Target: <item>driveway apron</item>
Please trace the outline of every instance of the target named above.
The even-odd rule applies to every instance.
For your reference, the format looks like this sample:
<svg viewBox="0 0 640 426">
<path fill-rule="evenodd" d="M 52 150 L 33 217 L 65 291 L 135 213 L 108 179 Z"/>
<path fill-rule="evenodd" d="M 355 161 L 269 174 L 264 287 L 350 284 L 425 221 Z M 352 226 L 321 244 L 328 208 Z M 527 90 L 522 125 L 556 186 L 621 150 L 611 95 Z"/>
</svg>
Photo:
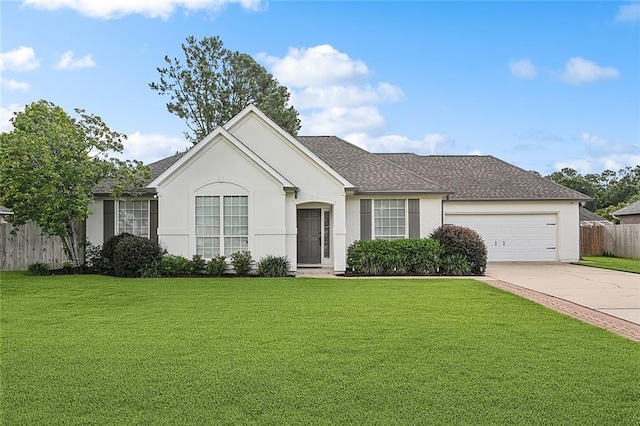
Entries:
<svg viewBox="0 0 640 426">
<path fill-rule="evenodd" d="M 485 279 L 489 280 L 494 279 L 572 302 L 579 305 L 640 325 L 640 274 L 629 273 L 562 263 L 508 262 L 495 262 L 488 265 Z"/>
</svg>

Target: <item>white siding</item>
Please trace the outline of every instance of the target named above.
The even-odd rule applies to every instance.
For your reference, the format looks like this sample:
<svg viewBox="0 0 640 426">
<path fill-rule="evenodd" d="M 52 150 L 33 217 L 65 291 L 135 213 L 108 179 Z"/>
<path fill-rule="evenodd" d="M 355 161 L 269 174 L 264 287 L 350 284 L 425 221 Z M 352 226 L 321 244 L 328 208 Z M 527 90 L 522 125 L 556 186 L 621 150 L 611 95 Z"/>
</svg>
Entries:
<svg viewBox="0 0 640 426">
<path fill-rule="evenodd" d="M 274 168 L 280 172 L 295 185 L 300 188 L 296 199 L 297 203 L 314 202 L 322 202 L 333 204 L 340 198 L 344 196 L 344 185 L 339 182 L 316 162 L 310 158 L 297 146 L 284 138 L 259 117 L 253 114 L 248 115 L 228 130 L 260 157 Z"/>
<path fill-rule="evenodd" d="M 159 205 L 158 219 L 159 223 L 159 239 L 170 253 L 182 255 L 189 258 L 195 253 L 195 195 L 248 195 L 249 215 L 249 248 L 255 260 L 266 255 L 291 255 L 287 252 L 286 241 L 287 228 L 285 222 L 287 201 L 291 202 L 282 188 L 282 184 L 245 155 L 224 137 L 219 136 L 200 151 L 157 188 Z"/>
<path fill-rule="evenodd" d="M 332 255 L 334 271 L 345 271 L 346 253 L 345 240 L 346 236 L 345 193 L 343 184 L 309 157 L 300 149 L 273 129 L 257 115 L 249 114 L 228 131 L 270 166 L 299 188 L 298 194 L 283 191 L 282 183 L 223 135 L 219 134 L 199 149 L 158 186 L 158 201 L 159 239 L 170 253 L 191 257 L 195 251 L 194 201 L 196 195 L 247 195 L 249 207 L 249 249 L 256 260 L 266 255 L 287 255 L 295 269 L 297 240 L 296 206 L 307 203 L 316 203 L 332 210 Z"/>
<path fill-rule="evenodd" d="M 104 233 L 103 228 L 103 203 L 104 197 L 95 197 L 94 202 L 89 206 L 91 213 L 86 221 L 86 239 L 94 245 L 101 245 L 104 243 L 103 238 Z"/>
</svg>

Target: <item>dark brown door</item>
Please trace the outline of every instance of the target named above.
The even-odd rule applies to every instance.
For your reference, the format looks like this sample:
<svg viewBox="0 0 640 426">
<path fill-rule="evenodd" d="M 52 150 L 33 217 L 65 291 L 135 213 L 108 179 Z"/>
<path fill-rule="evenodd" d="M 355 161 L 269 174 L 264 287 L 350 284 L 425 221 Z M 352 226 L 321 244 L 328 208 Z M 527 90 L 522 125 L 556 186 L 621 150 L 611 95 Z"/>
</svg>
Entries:
<svg viewBox="0 0 640 426">
<path fill-rule="evenodd" d="M 297 211 L 297 228 L 298 232 L 297 239 L 297 252 L 298 250 L 297 261 L 300 264 L 321 264 L 321 209 L 303 209 Z"/>
</svg>

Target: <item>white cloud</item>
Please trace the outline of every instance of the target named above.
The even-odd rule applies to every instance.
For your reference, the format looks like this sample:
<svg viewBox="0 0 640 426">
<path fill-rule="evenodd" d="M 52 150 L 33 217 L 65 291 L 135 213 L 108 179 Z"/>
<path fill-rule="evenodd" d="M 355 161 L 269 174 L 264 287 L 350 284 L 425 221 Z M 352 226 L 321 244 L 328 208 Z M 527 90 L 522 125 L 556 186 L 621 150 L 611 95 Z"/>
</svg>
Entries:
<svg viewBox="0 0 640 426">
<path fill-rule="evenodd" d="M 639 2 L 634 4 L 629 4 L 620 6 L 617 14 L 614 21 L 621 23 L 622 22 L 631 23 L 640 22 L 640 6 Z"/>
<path fill-rule="evenodd" d="M 5 108 L 6 107 L 0 107 L 0 133 L 9 131 L 13 130 L 13 126 L 10 120 L 13 117 L 14 113 L 23 110 L 23 106 L 14 103 Z"/>
<path fill-rule="evenodd" d="M 387 123 L 376 107 L 365 107 L 349 108 L 335 107 L 333 108 L 328 108 L 318 112 L 314 112 L 309 115 L 301 115 L 303 133 L 310 135 L 342 135 L 353 132 L 373 131 L 382 128 Z"/>
<path fill-rule="evenodd" d="M 568 60 L 562 73 L 561 78 L 565 83 L 577 85 L 585 83 L 590 83 L 607 79 L 618 78 L 619 74 L 618 70 L 612 67 L 602 67 L 592 61 L 587 60 L 581 57 L 573 57 Z"/>
<path fill-rule="evenodd" d="M 476 149 L 477 150 L 473 150 L 466 155 L 479 156 L 484 155 L 481 151 Z"/>
<path fill-rule="evenodd" d="M 446 135 L 435 133 L 426 134 L 421 140 L 416 140 L 400 135 L 388 135 L 372 137 L 364 133 L 354 133 L 346 136 L 345 139 L 354 144 L 368 151 L 378 153 L 387 153 L 410 152 L 426 155 L 442 154 L 456 143 Z"/>
<path fill-rule="evenodd" d="M 260 10 L 263 3 L 259 0 L 23 0 L 23 4 L 48 11 L 66 8 L 73 10 L 89 17 L 106 19 L 117 18 L 132 14 L 140 14 L 152 18 L 158 18 L 167 19 L 174 13 L 177 8 L 182 8 L 188 11 L 206 10 L 211 11 L 218 11 L 228 4 L 236 3 L 249 10 Z"/>
<path fill-rule="evenodd" d="M 351 59 L 348 55 L 339 51 L 330 45 L 326 44 L 308 48 L 289 48 L 287 55 L 282 58 L 260 54 L 258 58 L 268 64 L 272 72 L 280 82 L 288 87 L 298 87 L 346 84 L 365 80 L 370 74 L 368 67 L 363 61 Z"/>
<path fill-rule="evenodd" d="M 581 136 L 583 141 L 587 144 L 590 145 L 602 146 L 607 144 L 607 140 L 598 136 L 590 134 L 587 132 L 583 132 Z"/>
<path fill-rule="evenodd" d="M 39 62 L 36 57 L 34 50 L 30 47 L 21 46 L 11 51 L 0 53 L 0 70 L 21 71 L 27 71 L 35 69 L 39 66 Z"/>
<path fill-rule="evenodd" d="M 581 174 L 594 173 L 600 173 L 605 170 L 611 170 L 616 171 L 629 166 L 637 166 L 640 162 L 640 154 L 634 154 L 628 153 L 626 154 L 617 154 L 600 157 L 588 157 L 577 159 L 554 163 L 554 168 L 557 170 L 567 167 L 575 169 Z"/>
<path fill-rule="evenodd" d="M 59 62 L 54 66 L 56 69 L 65 70 L 73 70 L 85 68 L 94 67 L 96 64 L 93 59 L 91 54 L 86 55 L 83 57 L 78 59 L 74 59 L 74 51 L 68 51 L 61 55 Z"/>
<path fill-rule="evenodd" d="M 362 60 L 352 59 L 346 54 L 327 44 L 312 47 L 290 48 L 285 56 L 281 58 L 264 54 L 258 55 L 258 59 L 267 65 L 274 76 L 291 91 L 290 103 L 301 113 L 302 129 L 303 134 L 326 134 L 343 136 L 348 133 L 353 133 L 379 131 L 387 124 L 376 106 L 383 103 L 400 101 L 404 95 L 401 88 L 385 82 L 373 83 L 369 81 L 371 74 L 369 68 Z"/>
<path fill-rule="evenodd" d="M 122 156 L 127 159 L 143 161 L 146 164 L 156 161 L 182 151 L 183 151 L 192 144 L 179 137 L 169 137 L 159 134 L 143 134 L 136 132 L 128 136 L 128 139 L 124 141 L 124 148 Z"/>
<path fill-rule="evenodd" d="M 587 132 L 583 132 L 581 137 L 585 144 L 585 149 L 587 153 L 594 156 L 623 155 L 637 151 L 637 147 L 617 141 L 610 140 L 591 134 Z"/>
<path fill-rule="evenodd" d="M 514 61 L 510 61 L 508 65 L 512 75 L 518 78 L 527 79 L 531 79 L 536 78 L 537 72 L 534 66 L 530 60 L 525 58 Z"/>
<path fill-rule="evenodd" d="M 7 79 L 0 77 L 0 87 L 2 87 L 2 89 L 12 91 L 17 90 L 21 90 L 25 91 L 29 89 L 29 84 L 25 82 L 22 82 L 10 79 Z"/>
<path fill-rule="evenodd" d="M 345 107 L 350 107 L 377 104 L 389 101 L 399 101 L 403 96 L 403 91 L 399 87 L 386 83 L 381 83 L 374 87 L 369 84 L 358 86 L 309 86 L 296 91 L 292 91 L 291 103 L 298 109 L 315 108 L 328 108 L 340 106 Z"/>
<path fill-rule="evenodd" d="M 555 162 L 554 167 L 558 170 L 567 167 L 573 168 L 583 174 L 588 173 L 600 173 L 604 170 L 611 170 L 616 171 L 628 166 L 635 166 L 640 164 L 640 148 L 639 144 L 624 143 L 601 137 L 587 132 L 582 132 L 581 137 L 584 144 L 584 154 L 578 158 L 560 162 Z"/>
</svg>

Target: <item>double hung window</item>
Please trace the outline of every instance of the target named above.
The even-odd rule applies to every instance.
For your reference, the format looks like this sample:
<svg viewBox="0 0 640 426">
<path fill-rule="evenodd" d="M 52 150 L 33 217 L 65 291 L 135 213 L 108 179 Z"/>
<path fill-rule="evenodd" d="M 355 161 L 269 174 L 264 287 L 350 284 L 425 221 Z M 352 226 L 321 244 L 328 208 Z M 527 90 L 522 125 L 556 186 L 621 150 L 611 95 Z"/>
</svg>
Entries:
<svg viewBox="0 0 640 426">
<path fill-rule="evenodd" d="M 195 205 L 196 253 L 208 259 L 221 254 L 228 256 L 235 252 L 248 250 L 248 196 L 196 196 Z"/>
<path fill-rule="evenodd" d="M 118 226 L 117 233 L 127 233 L 143 237 L 149 238 L 149 200 L 122 200 L 118 202 Z"/>
<path fill-rule="evenodd" d="M 380 200 L 374 200 L 374 207 L 373 211 L 374 223 L 374 239 L 378 239 L 393 240 L 406 238 L 407 234 L 406 219 L 406 200 L 400 199 L 382 199 Z"/>
</svg>

